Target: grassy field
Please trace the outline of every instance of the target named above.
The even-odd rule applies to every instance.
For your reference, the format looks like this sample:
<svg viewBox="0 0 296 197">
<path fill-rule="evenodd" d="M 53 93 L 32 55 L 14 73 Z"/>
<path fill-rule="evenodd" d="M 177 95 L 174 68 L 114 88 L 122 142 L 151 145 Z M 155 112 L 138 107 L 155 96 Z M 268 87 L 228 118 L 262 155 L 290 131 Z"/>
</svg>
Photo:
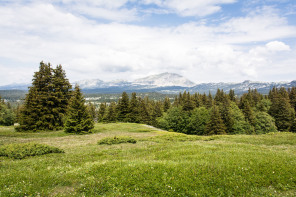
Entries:
<svg viewBox="0 0 296 197">
<path fill-rule="evenodd" d="M 0 157 L 0 196 L 296 196 L 296 134 L 288 133 L 276 133 L 260 135 L 191 136 L 158 130 L 144 125 L 123 123 L 117 124 L 96 124 L 95 133 L 87 135 L 68 135 L 61 131 L 37 133 L 16 133 L 12 127 L 0 127 L 0 146 L 15 143 L 35 142 L 64 149 L 65 153 L 56 153 L 26 158 L 21 160 L 12 159 L 5 157 Z M 128 136 L 138 141 L 134 144 L 126 143 L 111 145 L 99 145 L 98 141 L 106 137 L 113 137 Z"/>
</svg>

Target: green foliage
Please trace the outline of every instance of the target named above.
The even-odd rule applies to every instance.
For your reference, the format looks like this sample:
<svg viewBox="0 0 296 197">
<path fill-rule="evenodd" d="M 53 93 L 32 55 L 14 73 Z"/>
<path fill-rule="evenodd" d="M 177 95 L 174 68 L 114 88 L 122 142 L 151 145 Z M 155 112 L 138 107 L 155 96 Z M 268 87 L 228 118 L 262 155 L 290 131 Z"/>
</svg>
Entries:
<svg viewBox="0 0 296 197">
<path fill-rule="evenodd" d="M 195 109 L 194 109 L 191 115 L 188 126 L 188 133 L 191 134 L 204 135 L 205 133 L 205 129 L 206 125 L 208 122 L 210 118 L 210 115 L 208 110 L 204 107 L 200 107 Z"/>
<path fill-rule="evenodd" d="M 158 123 L 159 127 L 168 130 L 172 130 L 176 132 L 187 133 L 187 126 L 189 122 L 188 114 L 183 111 L 181 107 L 173 107 L 167 111 L 162 118 L 158 119 Z"/>
<path fill-rule="evenodd" d="M 99 107 L 98 116 L 98 122 L 103 122 L 106 112 L 107 105 L 105 104 L 107 103 L 101 103 Z"/>
<path fill-rule="evenodd" d="M 56 69 L 52 69 L 50 64 L 46 64 L 42 62 L 40 64 L 39 71 L 35 73 L 32 81 L 32 85 L 29 89 L 29 91 L 25 99 L 24 105 L 20 113 L 19 119 L 20 127 L 18 127 L 17 131 L 28 131 L 51 130 L 57 130 L 62 128 L 64 123 L 64 116 L 66 112 L 69 100 L 71 95 L 70 92 L 71 86 L 69 82 L 66 78 L 65 72 L 60 65 Z"/>
<path fill-rule="evenodd" d="M 223 121 L 220 114 L 218 106 L 216 106 L 214 105 L 212 109 L 210 114 L 210 118 L 206 126 L 205 134 L 208 135 L 215 135 L 226 134 L 226 129 L 227 129 L 223 122 Z"/>
<path fill-rule="evenodd" d="M 272 104 L 269 110 L 269 114 L 275 118 L 275 123 L 279 131 L 288 131 L 293 121 L 295 116 L 295 112 L 293 108 L 292 108 L 286 95 L 283 91 L 282 94 L 279 93 L 275 95 L 274 96 L 272 100 Z"/>
<path fill-rule="evenodd" d="M 257 103 L 256 108 L 258 110 L 262 112 L 268 112 L 271 106 L 272 102 L 268 99 L 263 99 Z"/>
<path fill-rule="evenodd" d="M 118 101 L 117 116 L 117 120 L 121 121 L 126 122 L 128 119 L 127 115 L 129 114 L 129 97 L 127 93 L 125 92 L 123 92 L 121 98 L 119 103 Z"/>
<path fill-rule="evenodd" d="M 115 102 L 111 102 L 110 106 L 108 107 L 107 112 L 104 118 L 104 121 L 109 122 L 115 122 L 116 120 L 116 104 Z"/>
<path fill-rule="evenodd" d="M 140 102 L 137 98 L 135 91 L 133 94 L 132 92 L 132 94 L 129 106 L 130 109 L 129 110 L 128 118 L 130 122 L 138 123 L 140 122 L 139 115 L 140 111 L 140 107 L 138 106 L 140 106 L 139 102 Z"/>
<path fill-rule="evenodd" d="M 271 132 L 275 132 L 277 131 L 277 127 L 276 127 L 274 118 L 271 117 L 268 113 L 264 112 L 258 112 L 256 113 L 255 122 L 255 130 L 256 134 L 263 134 Z"/>
<path fill-rule="evenodd" d="M 66 133 L 71 133 L 78 134 L 89 133 L 94 127 L 94 121 L 89 113 L 85 104 L 85 100 L 80 90 L 79 86 L 76 85 L 74 93 L 70 101 L 69 107 L 67 115 L 67 118 L 64 129 Z"/>
<path fill-rule="evenodd" d="M 230 116 L 232 117 L 233 123 L 230 134 L 252 134 L 254 129 L 251 124 L 247 121 L 246 120 L 243 113 L 234 102 L 231 102 L 230 105 Z"/>
<path fill-rule="evenodd" d="M 127 136 L 117 136 L 119 137 L 113 136 L 115 137 L 108 137 L 104 138 L 99 141 L 98 142 L 99 145 L 104 145 L 104 144 L 108 145 L 117 144 L 126 143 L 130 143 L 135 144 L 137 142 L 134 138 Z"/>
<path fill-rule="evenodd" d="M 0 156 L 6 156 L 10 158 L 17 159 L 23 159 L 27 157 L 34 156 L 42 155 L 52 153 L 64 153 L 64 151 L 58 148 L 46 145 L 34 143 L 24 143 L 20 144 L 14 144 L 4 145 L 0 147 Z"/>
<path fill-rule="evenodd" d="M 3 102 L 1 102 L 1 96 L 0 99 L 0 125 L 9 126 L 14 124 L 16 118 L 15 114 L 12 109 L 11 109 Z"/>
</svg>

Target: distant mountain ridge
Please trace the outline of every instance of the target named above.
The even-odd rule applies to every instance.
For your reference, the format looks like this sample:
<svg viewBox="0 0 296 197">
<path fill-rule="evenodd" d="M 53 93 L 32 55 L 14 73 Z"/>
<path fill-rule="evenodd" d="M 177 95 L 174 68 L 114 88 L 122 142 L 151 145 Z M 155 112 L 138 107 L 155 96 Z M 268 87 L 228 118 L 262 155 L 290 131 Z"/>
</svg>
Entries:
<svg viewBox="0 0 296 197">
<path fill-rule="evenodd" d="M 257 89 L 259 93 L 267 94 L 272 87 L 283 87 L 288 88 L 296 86 L 296 80 L 289 82 L 259 82 L 251 81 L 247 80 L 239 83 L 228 83 L 224 82 L 216 83 L 203 83 L 197 84 L 176 73 L 170 73 L 166 72 L 160 74 L 148 76 L 143 78 L 137 79 L 131 82 L 124 80 L 117 80 L 106 82 L 102 80 L 98 79 L 90 79 L 78 81 L 72 85 L 78 84 L 85 93 L 120 93 L 124 91 L 129 92 L 156 92 L 170 94 L 174 94 L 185 91 L 185 90 L 193 93 L 197 92 L 202 93 L 210 93 L 215 94 L 218 88 L 222 89 L 226 92 L 233 88 L 236 94 L 242 94 L 248 91 L 249 88 L 253 89 Z M 12 84 L 5 86 L 0 86 L 0 90 L 28 90 L 28 84 Z"/>
</svg>

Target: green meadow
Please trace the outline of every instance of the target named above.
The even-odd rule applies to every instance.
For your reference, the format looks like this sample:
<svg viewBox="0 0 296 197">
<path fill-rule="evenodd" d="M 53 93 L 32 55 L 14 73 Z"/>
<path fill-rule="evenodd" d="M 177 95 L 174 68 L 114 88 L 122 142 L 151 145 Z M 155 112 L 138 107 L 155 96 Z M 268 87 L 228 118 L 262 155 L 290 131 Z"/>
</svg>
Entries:
<svg viewBox="0 0 296 197">
<path fill-rule="evenodd" d="M 13 127 L 0 127 L 0 148 L 11 144 L 36 143 L 58 148 L 64 151 L 64 153 L 54 153 L 17 159 L 4 156 L 0 156 L 0 196 L 151 196 L 296 196 L 296 134 L 290 133 L 272 133 L 261 135 L 232 135 L 210 136 L 195 136 L 159 130 L 142 124 L 124 123 L 114 123 L 110 124 L 95 124 L 94 133 L 85 135 L 71 135 L 60 131 L 33 133 L 16 133 Z"/>
</svg>

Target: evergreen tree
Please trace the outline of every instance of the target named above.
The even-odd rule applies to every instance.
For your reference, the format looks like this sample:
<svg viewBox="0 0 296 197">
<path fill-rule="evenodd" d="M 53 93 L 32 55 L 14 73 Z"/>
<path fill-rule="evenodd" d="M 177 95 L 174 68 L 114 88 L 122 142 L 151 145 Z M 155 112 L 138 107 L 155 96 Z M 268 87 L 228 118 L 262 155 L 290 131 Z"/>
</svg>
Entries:
<svg viewBox="0 0 296 197">
<path fill-rule="evenodd" d="M 85 100 L 82 94 L 78 85 L 75 85 L 75 90 L 71 99 L 70 102 L 67 115 L 67 119 L 65 125 L 64 131 L 68 133 L 76 133 L 74 134 L 89 133 L 94 127 L 94 122 L 92 118 L 87 109 L 87 107 L 85 104 Z"/>
<path fill-rule="evenodd" d="M 35 73 L 32 81 L 32 85 L 29 89 L 28 93 L 25 99 L 24 106 L 20 112 L 19 119 L 20 127 L 17 128 L 18 131 L 25 131 L 29 130 L 33 131 L 42 130 L 54 130 L 62 128 L 64 121 L 64 115 L 66 111 L 68 105 L 68 101 L 70 97 L 70 90 L 71 86 L 65 76 L 65 73 L 60 65 L 56 69 L 52 69 L 50 64 L 46 64 L 42 62 L 40 64 L 39 71 Z"/>
<path fill-rule="evenodd" d="M 188 111 L 188 112 L 194 109 L 194 106 L 191 100 L 190 94 L 189 92 L 185 95 L 183 95 L 183 108 L 182 106 L 183 111 Z M 186 93 L 185 91 L 184 93 Z"/>
<path fill-rule="evenodd" d="M 290 132 L 296 133 L 296 118 L 293 119 L 295 120 L 293 120 L 290 128 Z"/>
<path fill-rule="evenodd" d="M 218 107 L 215 105 L 214 105 L 211 111 L 210 118 L 206 126 L 205 134 L 208 135 L 215 135 L 226 134 L 226 126 L 224 124 L 219 111 Z"/>
<path fill-rule="evenodd" d="M 289 97 L 291 106 L 293 107 L 296 112 L 296 87 L 292 87 L 290 91 L 289 92 Z"/>
<path fill-rule="evenodd" d="M 167 110 L 171 107 L 171 103 L 169 98 L 167 97 L 165 97 L 163 107 L 163 111 L 166 112 L 167 112 Z"/>
<path fill-rule="evenodd" d="M 122 94 L 122 98 L 121 98 L 119 103 L 118 104 L 118 114 L 117 119 L 120 121 L 127 121 L 128 117 L 127 116 L 129 113 L 129 98 L 126 92 L 123 92 Z"/>
<path fill-rule="evenodd" d="M 230 89 L 229 93 L 229 97 L 231 101 L 236 102 L 236 98 L 235 95 L 234 90 Z"/>
<path fill-rule="evenodd" d="M 149 113 L 144 100 L 140 98 L 139 99 L 139 116 L 140 122 L 145 124 L 149 124 L 150 120 L 150 118 Z"/>
<path fill-rule="evenodd" d="M 101 103 L 99 107 L 98 114 L 98 121 L 101 122 L 102 122 L 106 112 L 106 103 Z"/>
<path fill-rule="evenodd" d="M 64 123 L 64 116 L 68 107 L 69 101 L 71 97 L 71 91 L 72 87 L 70 83 L 66 77 L 66 74 L 61 65 L 60 65 L 55 68 L 57 69 L 53 69 L 53 74 L 52 83 L 53 89 L 52 96 L 54 105 L 54 109 L 52 110 L 55 120 L 54 119 L 55 129 L 57 129 L 62 128 Z"/>
<path fill-rule="evenodd" d="M 194 109 L 190 118 L 188 126 L 187 125 L 188 134 L 192 134 L 203 135 L 205 134 L 205 129 L 210 117 L 209 111 L 204 107 L 200 107 Z"/>
<path fill-rule="evenodd" d="M 137 98 L 136 93 L 134 92 L 131 97 L 129 107 L 130 108 L 129 111 L 128 118 L 130 122 L 138 123 L 139 121 L 139 102 Z"/>
<path fill-rule="evenodd" d="M 254 113 L 249 103 L 248 99 L 246 99 L 243 101 L 242 110 L 243 112 L 247 121 L 252 125 L 254 125 L 255 117 L 254 118 Z"/>
<path fill-rule="evenodd" d="M 91 117 L 94 121 L 95 122 L 99 121 L 98 120 L 98 118 L 96 108 L 94 104 L 90 102 L 89 101 L 87 108 L 89 112 L 89 113 L 91 116 Z"/>
<path fill-rule="evenodd" d="M 208 110 L 209 109 L 213 106 L 213 104 L 214 102 L 212 96 L 210 92 L 209 91 L 207 102 L 207 106 L 206 104 Z"/>
<path fill-rule="evenodd" d="M 156 122 L 157 118 L 158 118 L 162 116 L 162 109 L 161 109 L 162 107 L 161 102 L 154 102 L 153 109 L 153 111 L 151 115 L 151 121 L 150 119 L 151 125 L 156 126 L 157 124 L 157 120 Z"/>
<path fill-rule="evenodd" d="M 219 105 L 219 111 L 221 115 L 221 117 L 225 126 L 226 126 L 226 132 L 228 133 L 232 133 L 233 131 L 232 132 L 234 122 L 232 114 L 231 115 L 230 100 L 226 97 L 225 96 Z"/>
<path fill-rule="evenodd" d="M 287 131 L 291 125 L 293 120 L 294 120 L 295 115 L 295 111 L 294 110 L 291 106 L 288 99 L 284 92 L 280 93 L 282 94 L 278 94 L 274 96 L 272 100 L 272 104 L 269 110 L 269 114 L 273 117 L 275 118 L 275 122 L 277 127 L 279 131 Z"/>
<path fill-rule="evenodd" d="M 106 120 L 108 122 L 115 122 L 116 120 L 116 104 L 115 102 L 111 102 L 111 103 L 108 108 L 107 110 L 106 117 L 105 115 L 104 120 Z"/>
</svg>

